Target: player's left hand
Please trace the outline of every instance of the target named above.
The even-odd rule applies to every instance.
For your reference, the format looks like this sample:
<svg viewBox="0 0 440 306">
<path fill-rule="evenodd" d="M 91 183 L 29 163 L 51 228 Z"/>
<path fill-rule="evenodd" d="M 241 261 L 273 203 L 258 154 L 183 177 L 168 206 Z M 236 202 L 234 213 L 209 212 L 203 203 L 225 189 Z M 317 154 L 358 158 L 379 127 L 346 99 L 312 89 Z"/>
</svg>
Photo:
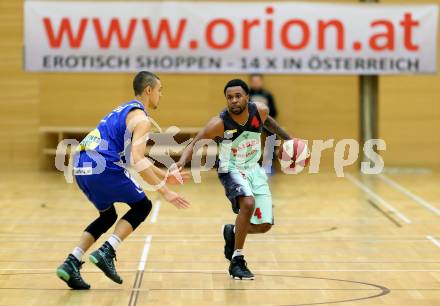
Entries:
<svg viewBox="0 0 440 306">
<path fill-rule="evenodd" d="M 169 173 L 166 179 L 166 183 L 174 185 L 181 184 L 185 183 L 185 182 L 189 181 L 190 177 L 190 172 L 186 171 L 182 171 L 182 168 L 178 168 L 176 164 L 174 164 L 169 168 Z"/>
<path fill-rule="evenodd" d="M 182 184 L 188 181 L 189 181 L 190 177 L 191 177 L 189 172 L 188 171 L 178 172 L 180 171 L 176 171 L 174 172 L 169 174 L 166 179 L 166 183 L 169 184 L 173 185 Z M 179 175 L 180 177 L 182 179 L 179 179 Z"/>
</svg>

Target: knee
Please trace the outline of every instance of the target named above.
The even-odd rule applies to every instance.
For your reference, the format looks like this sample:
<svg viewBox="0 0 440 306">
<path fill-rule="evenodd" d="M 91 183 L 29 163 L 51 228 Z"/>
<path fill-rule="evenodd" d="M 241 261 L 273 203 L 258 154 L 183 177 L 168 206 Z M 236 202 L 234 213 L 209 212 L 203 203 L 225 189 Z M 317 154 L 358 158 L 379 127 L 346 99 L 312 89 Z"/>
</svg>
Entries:
<svg viewBox="0 0 440 306">
<path fill-rule="evenodd" d="M 122 218 L 122 219 L 126 220 L 132 227 L 134 231 L 141 223 L 145 221 L 145 220 L 149 214 L 152 208 L 152 204 L 151 202 L 148 198 L 144 198 L 144 199 L 138 202 L 131 205 L 130 204 L 131 208 Z"/>
<path fill-rule="evenodd" d="M 115 209 L 113 205 L 112 207 L 105 211 L 101 212 L 100 211 L 100 216 L 85 229 L 85 231 L 91 234 L 94 238 L 96 240 L 104 233 L 116 222 L 117 218 L 118 217 Z"/>
<path fill-rule="evenodd" d="M 106 221 L 108 227 L 109 225 L 109 229 L 117 220 L 118 216 L 115 209 L 113 208 L 106 218 L 105 217 Z"/>
<path fill-rule="evenodd" d="M 138 212 L 139 214 L 141 223 L 145 221 L 152 209 L 152 202 L 148 199 L 147 198 L 143 200 L 139 206 Z"/>
<path fill-rule="evenodd" d="M 252 215 L 255 207 L 255 201 L 253 197 L 244 197 L 240 199 L 240 212 L 241 212 L 247 215 Z"/>
<path fill-rule="evenodd" d="M 265 233 L 267 232 L 271 229 L 272 225 L 273 224 L 268 223 L 264 223 L 260 225 L 261 233 Z"/>
</svg>

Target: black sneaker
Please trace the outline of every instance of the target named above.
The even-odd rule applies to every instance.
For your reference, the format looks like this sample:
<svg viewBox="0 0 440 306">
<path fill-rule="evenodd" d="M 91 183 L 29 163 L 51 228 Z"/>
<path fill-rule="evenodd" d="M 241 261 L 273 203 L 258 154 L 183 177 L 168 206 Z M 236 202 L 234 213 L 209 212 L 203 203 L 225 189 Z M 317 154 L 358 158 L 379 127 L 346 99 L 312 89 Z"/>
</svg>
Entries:
<svg viewBox="0 0 440 306">
<path fill-rule="evenodd" d="M 251 271 L 247 268 L 247 264 L 245 260 L 244 261 L 244 256 L 240 255 L 241 256 L 236 256 L 232 259 L 230 264 L 229 271 L 230 277 L 234 279 L 245 280 L 254 280 L 255 278 Z"/>
<path fill-rule="evenodd" d="M 112 246 L 106 241 L 99 249 L 91 253 L 88 259 L 106 274 L 105 275 L 118 284 L 122 284 L 123 280 L 118 274 L 115 267 L 113 259 L 116 257 L 115 252 Z"/>
<path fill-rule="evenodd" d="M 225 224 L 227 225 L 223 225 L 223 236 L 225 241 L 224 250 L 224 254 L 225 258 L 231 261 L 235 246 L 235 240 L 234 225 L 232 224 Z"/>
<path fill-rule="evenodd" d="M 90 285 L 84 281 L 80 274 L 80 270 L 84 262 L 80 262 L 76 257 L 71 254 L 69 254 L 64 263 L 57 268 L 56 272 L 58 277 L 65 282 L 70 288 L 78 290 L 90 289 Z"/>
</svg>

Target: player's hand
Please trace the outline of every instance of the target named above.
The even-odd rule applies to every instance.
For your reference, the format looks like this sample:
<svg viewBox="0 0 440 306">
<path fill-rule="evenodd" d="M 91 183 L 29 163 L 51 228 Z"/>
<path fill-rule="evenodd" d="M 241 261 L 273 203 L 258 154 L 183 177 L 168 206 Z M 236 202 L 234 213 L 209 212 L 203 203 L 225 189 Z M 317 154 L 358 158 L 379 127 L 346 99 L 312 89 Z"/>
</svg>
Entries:
<svg viewBox="0 0 440 306">
<path fill-rule="evenodd" d="M 168 177 L 167 175 L 166 179 L 166 183 L 175 185 L 178 184 L 182 184 L 188 181 L 191 177 L 189 172 L 187 171 L 182 171 L 183 167 L 177 163 L 174 164 L 173 163 L 169 169 Z"/>
<path fill-rule="evenodd" d="M 169 174 L 166 179 L 166 183 L 169 184 L 173 185 L 182 184 L 189 181 L 191 177 L 190 173 L 188 171 L 180 172 L 176 170 L 172 173 Z"/>
<path fill-rule="evenodd" d="M 163 198 L 164 196 L 165 200 L 172 204 L 177 208 L 181 209 L 182 208 L 189 208 L 190 205 L 188 201 L 184 198 L 175 192 L 170 190 L 168 190 L 164 193 L 163 194 Z"/>
<path fill-rule="evenodd" d="M 179 171 L 181 172 L 184 167 L 183 163 L 182 163 L 179 161 L 178 161 L 174 164 L 175 166 L 178 170 Z"/>
</svg>

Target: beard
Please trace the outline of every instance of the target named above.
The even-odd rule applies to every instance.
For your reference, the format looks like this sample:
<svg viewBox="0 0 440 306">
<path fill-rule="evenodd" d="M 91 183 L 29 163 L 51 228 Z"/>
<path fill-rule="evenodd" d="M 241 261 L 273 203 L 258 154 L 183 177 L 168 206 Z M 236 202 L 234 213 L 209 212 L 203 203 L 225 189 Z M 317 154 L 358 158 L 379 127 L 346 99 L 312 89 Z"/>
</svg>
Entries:
<svg viewBox="0 0 440 306">
<path fill-rule="evenodd" d="M 237 108 L 233 109 L 234 108 L 229 108 L 229 110 L 232 114 L 236 115 L 240 115 L 245 109 L 245 107 L 238 106 Z"/>
</svg>

